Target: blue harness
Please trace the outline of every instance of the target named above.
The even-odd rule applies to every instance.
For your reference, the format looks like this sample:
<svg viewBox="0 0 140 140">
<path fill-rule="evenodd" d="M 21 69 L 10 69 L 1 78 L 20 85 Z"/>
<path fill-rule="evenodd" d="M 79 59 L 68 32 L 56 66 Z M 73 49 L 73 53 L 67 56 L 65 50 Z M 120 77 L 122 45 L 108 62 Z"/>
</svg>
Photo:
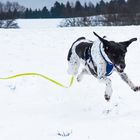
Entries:
<svg viewBox="0 0 140 140">
<path fill-rule="evenodd" d="M 112 74 L 114 66 L 114 64 L 113 64 L 106 59 L 101 50 L 101 45 L 100 47 L 100 51 L 101 55 L 105 61 L 106 63 L 106 74 L 104 75 L 109 76 Z"/>
</svg>

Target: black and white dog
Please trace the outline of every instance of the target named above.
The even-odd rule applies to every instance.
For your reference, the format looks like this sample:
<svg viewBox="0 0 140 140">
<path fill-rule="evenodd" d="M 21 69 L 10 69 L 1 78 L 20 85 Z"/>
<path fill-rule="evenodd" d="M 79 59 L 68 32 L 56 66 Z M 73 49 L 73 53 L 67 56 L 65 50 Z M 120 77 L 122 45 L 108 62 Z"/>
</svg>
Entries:
<svg viewBox="0 0 140 140">
<path fill-rule="evenodd" d="M 138 91 L 140 90 L 140 86 L 135 86 L 131 80 L 128 77 L 126 73 L 124 73 L 125 65 L 126 67 L 125 60 L 125 55 L 127 51 L 127 48 L 132 42 L 137 40 L 137 38 L 133 38 L 127 41 L 121 42 L 108 41 L 103 36 L 103 38 L 98 35 L 94 32 L 94 35 L 98 37 L 99 38 L 95 41 L 88 40 L 84 37 L 82 37 L 76 40 L 72 45 L 69 51 L 67 59 L 68 61 L 68 73 L 74 76 L 78 74 L 78 70 L 81 62 L 84 66 L 84 67 L 81 72 L 77 77 L 78 82 L 79 80 L 80 82 L 84 74 L 91 74 L 106 84 L 105 97 L 106 100 L 109 101 L 112 93 L 112 89 L 111 80 L 107 76 L 111 75 L 114 70 L 118 72 L 118 73 L 125 82 L 130 86 L 133 91 Z"/>
</svg>

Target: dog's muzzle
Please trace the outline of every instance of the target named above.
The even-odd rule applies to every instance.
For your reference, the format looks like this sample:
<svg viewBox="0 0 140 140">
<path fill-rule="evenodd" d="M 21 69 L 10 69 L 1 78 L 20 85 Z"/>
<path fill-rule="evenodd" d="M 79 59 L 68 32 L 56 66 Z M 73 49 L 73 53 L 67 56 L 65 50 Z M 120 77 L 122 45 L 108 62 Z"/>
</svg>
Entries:
<svg viewBox="0 0 140 140">
<path fill-rule="evenodd" d="M 119 66 L 115 65 L 116 70 L 121 73 L 124 71 L 125 67 L 126 66 L 120 66 L 122 65 Z"/>
</svg>

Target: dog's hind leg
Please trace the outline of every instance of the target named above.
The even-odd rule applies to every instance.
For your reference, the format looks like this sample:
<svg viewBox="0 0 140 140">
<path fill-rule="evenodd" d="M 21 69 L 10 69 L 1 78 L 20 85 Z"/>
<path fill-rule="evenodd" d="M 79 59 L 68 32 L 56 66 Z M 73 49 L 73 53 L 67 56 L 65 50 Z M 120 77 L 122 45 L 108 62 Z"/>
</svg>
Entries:
<svg viewBox="0 0 140 140">
<path fill-rule="evenodd" d="M 74 76 L 78 74 L 78 70 L 80 66 L 80 61 L 78 57 L 79 56 L 77 56 L 74 54 L 73 53 L 68 61 L 68 71 L 67 69 L 68 74 L 73 75 L 74 75 Z"/>
<path fill-rule="evenodd" d="M 82 69 L 81 73 L 77 76 L 77 80 L 79 83 L 82 79 L 84 74 L 89 74 L 87 70 L 85 68 L 83 69 Z"/>
<path fill-rule="evenodd" d="M 123 81 L 124 81 L 130 86 L 133 91 L 140 91 L 140 86 L 135 86 L 132 82 L 128 77 L 126 73 L 122 72 L 123 73 L 119 73 L 119 74 Z"/>
</svg>

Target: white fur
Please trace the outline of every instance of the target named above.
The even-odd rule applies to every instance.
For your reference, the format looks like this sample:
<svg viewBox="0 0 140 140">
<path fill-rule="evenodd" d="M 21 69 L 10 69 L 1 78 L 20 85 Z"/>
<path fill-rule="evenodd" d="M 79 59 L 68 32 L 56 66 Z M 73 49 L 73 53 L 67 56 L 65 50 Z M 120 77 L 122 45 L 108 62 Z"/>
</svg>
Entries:
<svg viewBox="0 0 140 140">
<path fill-rule="evenodd" d="M 101 79 L 105 76 L 106 72 L 106 63 L 101 54 L 100 53 L 100 48 L 99 48 L 101 44 L 101 47 L 103 47 L 103 44 L 99 41 L 101 40 L 96 40 L 93 44 L 92 48 L 91 49 L 91 54 L 95 64 L 97 67 L 97 75 L 98 77 L 96 78 Z"/>
</svg>

